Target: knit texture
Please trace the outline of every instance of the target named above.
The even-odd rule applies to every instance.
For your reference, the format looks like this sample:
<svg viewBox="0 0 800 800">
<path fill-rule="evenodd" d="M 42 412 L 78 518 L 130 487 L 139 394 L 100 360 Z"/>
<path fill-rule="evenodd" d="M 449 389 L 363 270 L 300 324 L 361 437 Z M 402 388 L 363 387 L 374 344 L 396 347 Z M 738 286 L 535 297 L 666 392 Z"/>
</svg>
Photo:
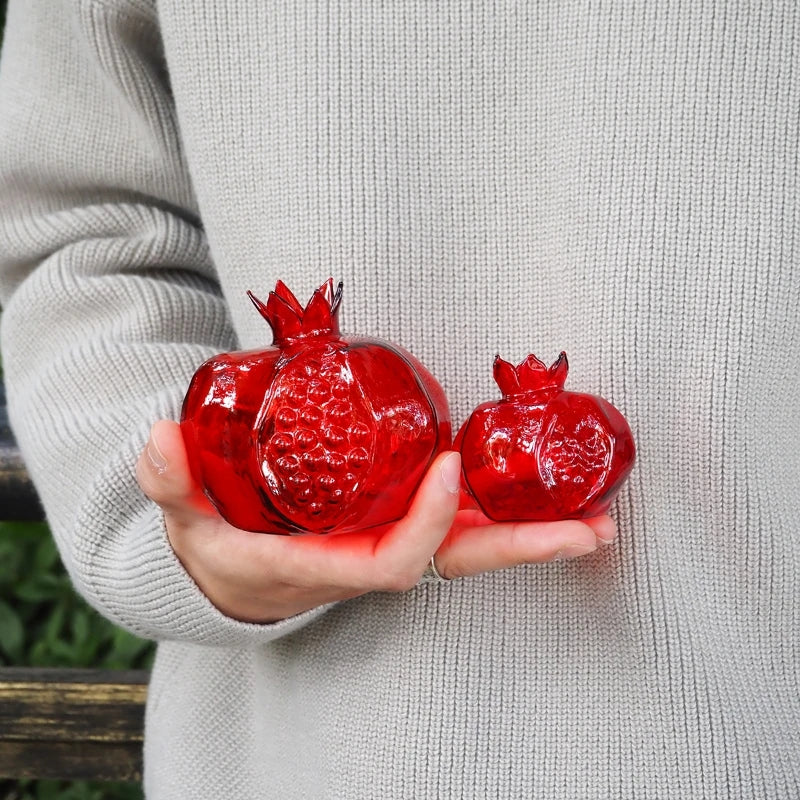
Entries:
<svg viewBox="0 0 800 800">
<path fill-rule="evenodd" d="M 424 2 L 201 0 L 51 0 L 11 0 L 0 70 L 0 291 L 3 357 L 11 419 L 74 584 L 104 615 L 160 643 L 148 701 L 144 780 L 149 798 L 400 798 L 775 799 L 800 798 L 800 693 L 798 687 L 800 516 L 798 153 L 800 129 L 800 6 L 791 2 Z M 619 544 L 574 561 L 513 569 L 396 594 L 374 593 L 272 625 L 248 625 L 226 618 L 205 599 L 170 550 L 160 514 L 135 486 L 134 465 L 154 419 L 176 416 L 193 370 L 215 351 L 267 343 L 268 333 L 244 291 L 263 296 L 280 277 L 304 300 L 329 274 L 346 282 L 341 328 L 393 340 L 417 355 L 445 386 L 457 426 L 478 402 L 497 396 L 490 370 L 495 353 L 516 362 L 532 351 L 549 363 L 564 348 L 571 364 L 568 388 L 604 395 L 626 414 L 638 444 L 638 464 L 614 506 Z"/>
</svg>

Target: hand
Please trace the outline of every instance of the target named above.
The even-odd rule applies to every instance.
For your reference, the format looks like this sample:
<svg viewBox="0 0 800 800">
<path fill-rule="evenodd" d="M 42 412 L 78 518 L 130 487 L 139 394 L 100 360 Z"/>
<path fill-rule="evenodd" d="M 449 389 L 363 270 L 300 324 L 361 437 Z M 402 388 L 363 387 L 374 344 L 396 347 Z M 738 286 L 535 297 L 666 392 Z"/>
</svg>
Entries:
<svg viewBox="0 0 800 800">
<path fill-rule="evenodd" d="M 598 540 L 613 539 L 614 524 L 607 516 L 593 520 L 503 525 L 491 524 L 476 511 L 459 508 L 460 459 L 457 453 L 441 453 L 430 466 L 406 517 L 391 525 L 357 532 L 325 536 L 292 536 L 245 532 L 226 523 L 191 478 L 180 428 L 176 422 L 160 421 L 153 426 L 151 437 L 137 464 L 137 477 L 143 491 L 162 508 L 172 549 L 199 587 L 221 612 L 239 620 L 261 623 L 275 621 L 327 603 L 348 599 L 372 591 L 405 591 L 416 585 L 434 552 L 439 573 L 450 579 L 530 561 L 548 561 L 560 553 L 568 557 L 596 549 Z"/>
<path fill-rule="evenodd" d="M 611 544 L 617 537 L 615 522 L 607 515 L 581 520 L 568 520 L 541 522 L 519 522 L 497 523 L 486 517 L 467 497 L 462 497 L 462 507 L 457 513 L 450 530 L 435 554 L 436 571 L 444 578 L 465 577 L 488 571 L 507 568 L 527 563 L 538 563 L 573 558 L 593 552 L 599 546 Z"/>
</svg>

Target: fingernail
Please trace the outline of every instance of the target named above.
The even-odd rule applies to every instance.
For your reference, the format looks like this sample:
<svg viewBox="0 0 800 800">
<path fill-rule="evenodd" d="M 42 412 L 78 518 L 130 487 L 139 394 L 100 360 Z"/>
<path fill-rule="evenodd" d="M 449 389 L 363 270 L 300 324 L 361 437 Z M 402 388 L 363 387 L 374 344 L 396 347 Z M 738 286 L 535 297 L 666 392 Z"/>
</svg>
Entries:
<svg viewBox="0 0 800 800">
<path fill-rule="evenodd" d="M 453 452 L 445 458 L 441 465 L 440 469 L 442 481 L 447 490 L 451 494 L 455 494 L 459 493 L 461 472 L 461 461 L 459 453 Z"/>
<path fill-rule="evenodd" d="M 607 538 L 596 536 L 597 541 L 602 545 L 607 545 L 611 544 L 616 541 L 617 537 L 616 533 L 609 538 Z"/>
<path fill-rule="evenodd" d="M 580 544 L 570 544 L 559 550 L 553 559 L 555 561 L 565 560 L 570 559 L 590 553 L 596 549 L 596 545 Z"/>
<path fill-rule="evenodd" d="M 167 463 L 166 459 L 159 449 L 154 439 L 151 437 L 146 447 L 146 454 L 152 466 L 158 474 L 165 474 L 167 467 Z"/>
</svg>

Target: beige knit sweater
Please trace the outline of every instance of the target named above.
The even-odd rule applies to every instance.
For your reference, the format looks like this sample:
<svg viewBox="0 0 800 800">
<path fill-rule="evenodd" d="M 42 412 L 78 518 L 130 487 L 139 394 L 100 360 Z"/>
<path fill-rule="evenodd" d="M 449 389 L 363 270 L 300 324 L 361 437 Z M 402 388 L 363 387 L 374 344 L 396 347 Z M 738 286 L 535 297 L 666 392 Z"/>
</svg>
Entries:
<svg viewBox="0 0 800 800">
<path fill-rule="evenodd" d="M 74 584 L 104 615 L 160 643 L 148 704 L 144 783 L 152 800 L 208 798 L 378 798 L 795 799 L 800 797 L 800 694 L 798 690 L 800 525 L 800 211 L 800 5 L 793 2 L 378 0 L 11 0 L 0 71 L 0 290 L 3 356 L 12 420 Z M 514 569 L 396 594 L 372 594 L 265 627 L 225 618 L 204 598 L 171 552 L 160 514 L 135 486 L 134 464 L 154 419 L 176 416 L 193 369 L 216 351 L 270 341 L 244 290 L 265 294 L 280 276 L 304 298 L 329 275 L 345 279 L 344 330 L 387 337 L 415 353 L 444 384 L 458 425 L 477 402 L 493 397 L 491 358 L 570 353 L 570 388 L 602 394 L 626 413 L 638 442 L 639 462 L 613 510 L 621 531 L 617 546 L 575 561 Z"/>
</svg>

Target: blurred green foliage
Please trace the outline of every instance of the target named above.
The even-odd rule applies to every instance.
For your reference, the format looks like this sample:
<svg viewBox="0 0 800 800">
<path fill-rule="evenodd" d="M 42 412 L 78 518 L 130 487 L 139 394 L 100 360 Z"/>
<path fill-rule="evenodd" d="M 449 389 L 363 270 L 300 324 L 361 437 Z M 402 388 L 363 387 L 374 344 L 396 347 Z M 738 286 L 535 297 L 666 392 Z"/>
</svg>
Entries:
<svg viewBox="0 0 800 800">
<path fill-rule="evenodd" d="M 113 625 L 88 606 L 75 592 L 62 565 L 48 528 L 44 523 L 0 522 L 0 665 L 46 667 L 149 668 L 155 646 Z M 0 781 L 0 800 L 142 800 L 142 791 L 139 785 L 85 782 L 45 781 Z"/>
<path fill-rule="evenodd" d="M 39 781 L 27 781 L 9 782 L 7 788 L 3 788 L 3 784 L 0 780 L 0 799 L 5 800 L 142 800 L 143 796 L 140 786 L 129 784 L 107 784 L 78 781 L 70 782 L 37 780 Z"/>
<path fill-rule="evenodd" d="M 40 523 L 0 522 L 0 664 L 39 667 L 92 667 L 114 669 L 150 667 L 154 646 L 111 624 L 92 609 L 76 594 L 62 565 L 47 526 Z"/>
<path fill-rule="evenodd" d="M 7 790 L 3 789 L 0 781 L 0 799 L 5 800 L 142 800 L 142 792 L 138 786 L 121 784 L 95 784 L 83 781 L 66 782 L 60 781 L 41 781 L 19 781 L 9 785 Z"/>
</svg>

